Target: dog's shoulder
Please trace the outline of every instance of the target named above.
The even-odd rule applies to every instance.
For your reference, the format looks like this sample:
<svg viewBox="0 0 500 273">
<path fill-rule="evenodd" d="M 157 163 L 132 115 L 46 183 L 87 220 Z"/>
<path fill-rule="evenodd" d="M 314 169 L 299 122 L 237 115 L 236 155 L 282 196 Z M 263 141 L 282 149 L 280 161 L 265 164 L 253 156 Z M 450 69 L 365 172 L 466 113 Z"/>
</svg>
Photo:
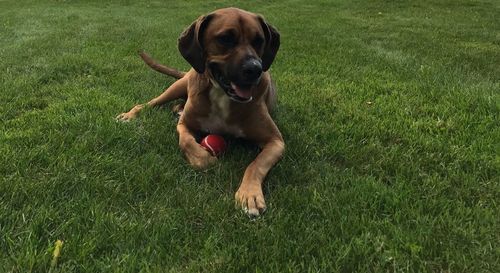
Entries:
<svg viewBox="0 0 500 273">
<path fill-rule="evenodd" d="M 211 83 L 207 75 L 198 73 L 192 68 L 186 73 L 187 74 L 183 77 L 187 77 L 187 88 L 188 96 L 196 95 L 208 90 L 211 88 Z"/>
</svg>

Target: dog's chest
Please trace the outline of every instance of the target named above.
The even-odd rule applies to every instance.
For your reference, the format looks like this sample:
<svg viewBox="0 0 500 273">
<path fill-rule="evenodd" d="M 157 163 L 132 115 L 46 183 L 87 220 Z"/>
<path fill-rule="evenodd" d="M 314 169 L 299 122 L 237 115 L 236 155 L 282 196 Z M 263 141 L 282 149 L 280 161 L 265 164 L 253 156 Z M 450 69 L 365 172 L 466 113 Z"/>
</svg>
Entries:
<svg viewBox="0 0 500 273">
<path fill-rule="evenodd" d="M 210 111 L 207 117 L 203 118 L 199 120 L 202 130 L 206 133 L 213 134 L 229 134 L 238 137 L 244 137 L 242 129 L 238 126 L 234 124 L 229 124 L 228 121 L 230 117 L 231 111 L 231 100 L 225 93 L 221 88 L 213 87 L 210 91 L 209 97 L 210 101 Z"/>
</svg>

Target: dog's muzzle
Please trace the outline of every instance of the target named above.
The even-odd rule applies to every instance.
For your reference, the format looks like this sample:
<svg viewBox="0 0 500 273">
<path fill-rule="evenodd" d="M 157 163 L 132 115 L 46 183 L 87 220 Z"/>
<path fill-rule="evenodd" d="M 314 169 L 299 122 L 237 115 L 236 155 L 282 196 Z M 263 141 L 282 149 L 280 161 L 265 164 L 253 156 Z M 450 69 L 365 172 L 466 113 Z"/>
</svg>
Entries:
<svg viewBox="0 0 500 273">
<path fill-rule="evenodd" d="M 243 64 L 240 71 L 230 71 L 230 75 L 235 75 L 233 80 L 226 76 L 224 74 L 217 63 L 210 63 L 209 68 L 213 78 L 217 83 L 232 100 L 241 103 L 247 103 L 253 100 L 253 87 L 259 83 L 262 73 L 262 66 L 260 61 L 254 59 L 250 59 Z"/>
</svg>

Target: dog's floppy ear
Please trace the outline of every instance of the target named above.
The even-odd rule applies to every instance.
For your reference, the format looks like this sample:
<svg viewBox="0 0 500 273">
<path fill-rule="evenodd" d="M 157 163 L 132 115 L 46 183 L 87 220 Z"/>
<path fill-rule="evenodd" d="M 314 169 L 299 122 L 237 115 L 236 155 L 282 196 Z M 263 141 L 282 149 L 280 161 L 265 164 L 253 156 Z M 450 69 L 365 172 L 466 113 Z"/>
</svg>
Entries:
<svg viewBox="0 0 500 273">
<path fill-rule="evenodd" d="M 178 40 L 178 48 L 181 54 L 191 65 L 198 73 L 203 73 L 205 70 L 205 54 L 203 46 L 203 34 L 210 21 L 214 15 L 210 14 L 205 16 L 201 16 L 186 29 L 182 33 Z"/>
<path fill-rule="evenodd" d="M 262 58 L 262 63 L 263 71 L 267 71 L 271 65 L 277 53 L 280 46 L 280 35 L 278 31 L 272 26 L 267 23 L 262 16 L 258 16 L 260 23 L 265 35 L 265 45 L 264 52 Z"/>
</svg>

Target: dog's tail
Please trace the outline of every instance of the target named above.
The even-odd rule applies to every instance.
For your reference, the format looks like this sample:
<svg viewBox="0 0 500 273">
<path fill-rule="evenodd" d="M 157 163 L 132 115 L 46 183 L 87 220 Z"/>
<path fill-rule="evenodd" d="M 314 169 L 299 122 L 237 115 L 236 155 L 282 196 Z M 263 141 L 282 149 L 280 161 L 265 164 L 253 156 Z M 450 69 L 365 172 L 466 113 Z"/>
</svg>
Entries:
<svg viewBox="0 0 500 273">
<path fill-rule="evenodd" d="M 160 64 L 150 56 L 146 53 L 140 49 L 139 54 L 146 64 L 152 68 L 153 69 L 161 73 L 168 75 L 177 79 L 183 78 L 186 73 Z"/>
</svg>

